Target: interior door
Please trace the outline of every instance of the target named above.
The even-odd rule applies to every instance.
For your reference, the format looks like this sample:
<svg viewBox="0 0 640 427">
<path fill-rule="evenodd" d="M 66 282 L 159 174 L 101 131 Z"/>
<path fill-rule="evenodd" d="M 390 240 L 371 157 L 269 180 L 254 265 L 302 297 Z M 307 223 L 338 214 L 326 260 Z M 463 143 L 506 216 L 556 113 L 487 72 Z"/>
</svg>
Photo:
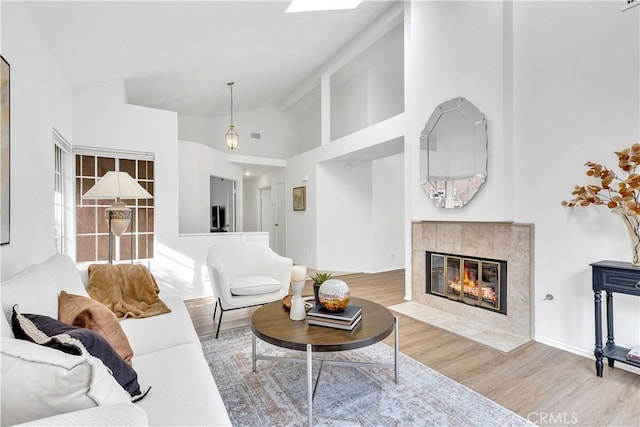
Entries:
<svg viewBox="0 0 640 427">
<path fill-rule="evenodd" d="M 276 220 L 275 224 L 276 234 L 276 252 L 283 256 L 287 256 L 286 224 L 286 219 L 287 215 L 286 208 L 286 192 L 285 183 L 283 182 L 276 185 Z"/>
<path fill-rule="evenodd" d="M 277 252 L 276 246 L 277 244 L 276 240 L 275 213 L 272 195 L 272 191 L 270 187 L 260 188 L 260 230 L 269 233 L 269 245 L 271 249 Z"/>
</svg>

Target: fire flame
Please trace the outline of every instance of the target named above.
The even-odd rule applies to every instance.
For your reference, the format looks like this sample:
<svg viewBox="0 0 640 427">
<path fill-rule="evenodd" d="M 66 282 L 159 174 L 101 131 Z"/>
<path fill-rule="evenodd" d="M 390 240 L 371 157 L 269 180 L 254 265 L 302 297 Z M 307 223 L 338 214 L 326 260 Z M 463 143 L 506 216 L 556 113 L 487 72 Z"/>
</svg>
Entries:
<svg viewBox="0 0 640 427">
<path fill-rule="evenodd" d="M 490 287 L 480 287 L 477 280 L 471 273 L 470 268 L 466 267 L 464 270 L 464 278 L 462 282 L 459 277 L 449 283 L 449 288 L 458 293 L 463 292 L 467 296 L 478 298 L 479 292 L 481 292 L 483 300 L 489 301 L 495 305 L 497 301 L 497 297 L 495 291 Z"/>
</svg>

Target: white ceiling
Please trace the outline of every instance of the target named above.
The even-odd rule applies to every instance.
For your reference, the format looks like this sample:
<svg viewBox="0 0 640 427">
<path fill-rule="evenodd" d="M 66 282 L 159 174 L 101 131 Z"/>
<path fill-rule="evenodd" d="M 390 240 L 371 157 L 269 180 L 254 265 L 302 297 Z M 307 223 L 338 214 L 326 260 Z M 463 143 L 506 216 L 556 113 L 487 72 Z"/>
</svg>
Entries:
<svg viewBox="0 0 640 427">
<path fill-rule="evenodd" d="M 179 112 L 180 115 L 217 116 L 229 114 L 229 89 L 226 82 L 234 81 L 234 112 L 276 104 L 391 5 L 391 1 L 366 0 L 355 10 L 285 14 L 289 1 L 209 1 L 61 1 L 25 2 L 55 60 L 71 83 L 77 85 L 116 80 L 125 80 L 129 103 Z"/>
</svg>

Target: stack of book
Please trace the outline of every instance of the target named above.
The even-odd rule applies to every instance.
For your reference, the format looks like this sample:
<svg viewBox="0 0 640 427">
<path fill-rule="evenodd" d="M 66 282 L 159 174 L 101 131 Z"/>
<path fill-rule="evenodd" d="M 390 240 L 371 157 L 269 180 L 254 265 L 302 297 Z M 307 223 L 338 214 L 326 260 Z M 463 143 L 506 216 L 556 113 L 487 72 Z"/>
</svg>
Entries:
<svg viewBox="0 0 640 427">
<path fill-rule="evenodd" d="M 639 346 L 635 346 L 629 350 L 629 351 L 626 356 L 627 359 L 636 362 L 640 363 L 640 344 Z"/>
<path fill-rule="evenodd" d="M 316 325 L 352 331 L 360 322 L 362 310 L 360 306 L 348 305 L 343 312 L 332 312 L 325 309 L 320 306 L 316 305 L 307 312 L 307 321 L 309 325 Z"/>
</svg>

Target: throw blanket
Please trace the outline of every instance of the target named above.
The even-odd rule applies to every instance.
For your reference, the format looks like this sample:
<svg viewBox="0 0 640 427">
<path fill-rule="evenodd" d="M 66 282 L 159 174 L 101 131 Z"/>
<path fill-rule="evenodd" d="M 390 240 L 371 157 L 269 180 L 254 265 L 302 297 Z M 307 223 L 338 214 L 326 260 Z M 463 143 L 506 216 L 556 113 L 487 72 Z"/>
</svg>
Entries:
<svg viewBox="0 0 640 427">
<path fill-rule="evenodd" d="M 159 288 L 154 278 L 148 269 L 144 265 L 121 264 L 117 265 L 105 264 L 91 264 L 88 269 L 89 277 L 87 291 L 92 298 L 99 301 L 113 311 L 117 318 L 124 318 L 131 317 L 136 318 L 149 317 L 170 312 L 171 311 L 158 296 Z"/>
</svg>

